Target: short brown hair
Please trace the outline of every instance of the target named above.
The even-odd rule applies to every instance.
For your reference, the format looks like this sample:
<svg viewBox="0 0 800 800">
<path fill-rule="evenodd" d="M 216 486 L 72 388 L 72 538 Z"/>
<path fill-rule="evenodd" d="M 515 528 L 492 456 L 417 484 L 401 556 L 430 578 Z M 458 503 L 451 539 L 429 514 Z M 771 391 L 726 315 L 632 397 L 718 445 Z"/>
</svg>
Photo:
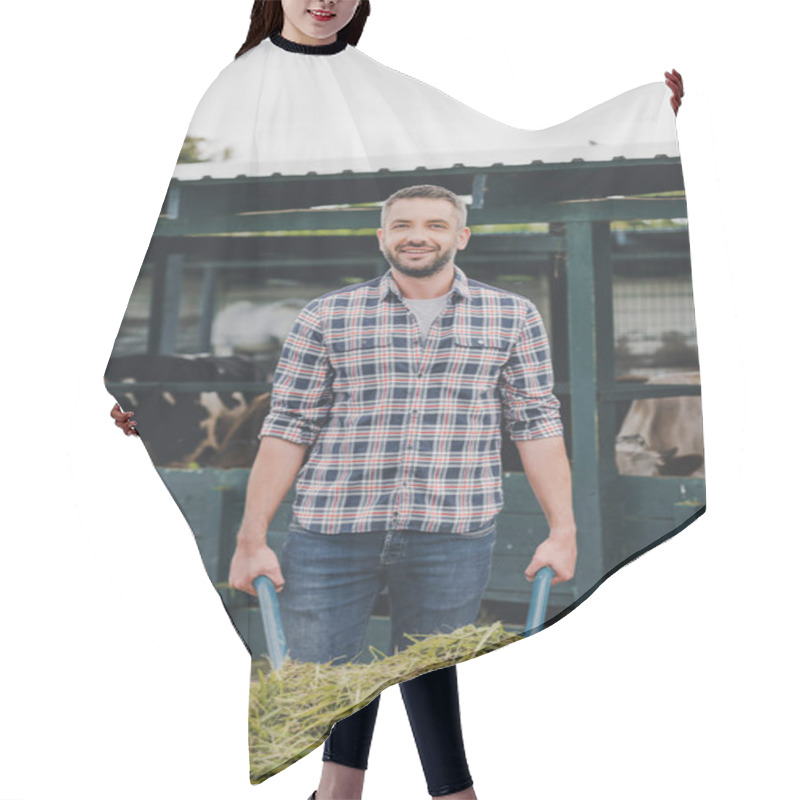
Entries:
<svg viewBox="0 0 800 800">
<path fill-rule="evenodd" d="M 387 212 L 391 205 L 396 201 L 401 199 L 420 198 L 443 199 L 447 200 L 456 208 L 458 221 L 461 228 L 466 227 L 467 207 L 463 200 L 451 191 L 441 186 L 425 184 L 402 188 L 391 195 L 383 202 L 381 214 L 381 228 L 384 228 Z"/>
</svg>

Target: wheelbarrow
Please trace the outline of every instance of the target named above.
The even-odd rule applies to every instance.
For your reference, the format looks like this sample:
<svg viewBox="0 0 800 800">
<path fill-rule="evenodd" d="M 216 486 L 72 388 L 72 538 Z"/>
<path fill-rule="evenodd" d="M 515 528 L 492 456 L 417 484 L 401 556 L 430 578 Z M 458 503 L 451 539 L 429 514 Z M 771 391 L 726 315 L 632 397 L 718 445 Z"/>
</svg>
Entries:
<svg viewBox="0 0 800 800">
<path fill-rule="evenodd" d="M 262 574 L 252 582 L 257 593 L 269 658 L 275 670 L 279 670 L 286 657 L 287 649 L 278 603 L 277 594 L 271 580 Z M 534 579 L 524 635 L 529 636 L 539 631 L 546 621 L 546 614 L 551 583 L 554 573 L 552 568 L 546 566 L 538 570 Z"/>
</svg>

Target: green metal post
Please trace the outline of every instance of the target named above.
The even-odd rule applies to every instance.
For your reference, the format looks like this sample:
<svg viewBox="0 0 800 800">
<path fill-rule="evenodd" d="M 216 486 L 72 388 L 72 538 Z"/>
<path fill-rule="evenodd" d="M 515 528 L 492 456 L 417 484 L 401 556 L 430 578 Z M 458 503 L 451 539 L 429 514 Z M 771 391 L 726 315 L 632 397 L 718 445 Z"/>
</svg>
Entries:
<svg viewBox="0 0 800 800">
<path fill-rule="evenodd" d="M 174 354 L 177 346 L 177 339 L 180 322 L 180 310 L 181 288 L 184 258 L 183 254 L 169 254 L 166 259 L 162 288 L 163 296 L 162 314 L 157 353 L 162 354 Z"/>
<path fill-rule="evenodd" d="M 217 267 L 209 266 L 204 268 L 201 293 L 201 307 L 198 328 L 198 353 L 211 352 L 211 336 L 216 299 L 217 280 L 218 272 Z"/>
<path fill-rule="evenodd" d="M 576 573 L 576 588 L 580 594 L 592 587 L 602 576 L 606 566 L 604 540 L 604 493 L 615 474 L 609 474 L 607 441 L 609 427 L 609 408 L 600 408 L 598 400 L 598 390 L 604 378 L 613 373 L 613 312 L 611 301 L 608 222 L 566 222 L 567 258 L 567 306 L 570 361 L 569 366 L 572 441 L 571 445 L 574 503 L 578 533 L 579 556 Z"/>
</svg>

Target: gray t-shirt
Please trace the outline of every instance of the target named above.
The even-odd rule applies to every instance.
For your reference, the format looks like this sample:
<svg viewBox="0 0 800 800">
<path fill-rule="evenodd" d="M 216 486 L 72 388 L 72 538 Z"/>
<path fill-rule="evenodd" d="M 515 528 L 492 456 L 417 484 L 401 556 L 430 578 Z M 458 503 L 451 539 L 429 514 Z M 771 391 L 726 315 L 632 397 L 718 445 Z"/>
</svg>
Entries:
<svg viewBox="0 0 800 800">
<path fill-rule="evenodd" d="M 403 298 L 414 313 L 419 323 L 421 331 L 421 343 L 424 343 L 433 322 L 445 306 L 447 302 L 449 293 L 430 299 L 415 299 Z"/>
</svg>

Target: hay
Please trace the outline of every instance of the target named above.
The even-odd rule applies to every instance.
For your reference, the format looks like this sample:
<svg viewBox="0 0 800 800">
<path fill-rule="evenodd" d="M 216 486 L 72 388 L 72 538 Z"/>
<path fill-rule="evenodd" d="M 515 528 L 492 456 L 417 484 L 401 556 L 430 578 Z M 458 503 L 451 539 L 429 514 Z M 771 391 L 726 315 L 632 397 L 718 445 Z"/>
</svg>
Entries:
<svg viewBox="0 0 800 800">
<path fill-rule="evenodd" d="M 441 668 L 479 656 L 524 637 L 524 633 L 510 633 L 498 622 L 488 626 L 469 625 L 447 634 L 407 637 L 414 642 L 401 652 L 389 656 L 370 646 L 372 662 L 337 665 L 300 662 L 287 659 L 279 671 L 271 671 L 268 659 L 254 665 L 258 678 L 251 684 L 249 722 L 250 760 L 251 783 L 260 783 L 298 760 L 320 745 L 329 735 L 334 722 L 353 713 L 371 702 L 384 688 L 435 669 Z"/>
</svg>

